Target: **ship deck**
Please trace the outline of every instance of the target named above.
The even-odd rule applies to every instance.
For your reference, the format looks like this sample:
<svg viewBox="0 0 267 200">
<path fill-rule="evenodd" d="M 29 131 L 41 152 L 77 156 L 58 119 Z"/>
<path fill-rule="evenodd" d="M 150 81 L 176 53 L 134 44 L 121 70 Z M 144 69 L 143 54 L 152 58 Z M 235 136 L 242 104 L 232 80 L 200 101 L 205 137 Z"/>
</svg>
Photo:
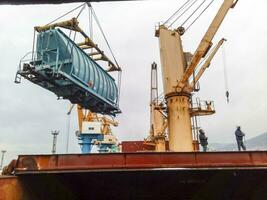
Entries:
<svg viewBox="0 0 267 200">
<path fill-rule="evenodd" d="M 245 152 L 169 152 L 148 152 L 126 153 L 115 153 L 93 154 L 73 154 L 51 155 L 20 155 L 18 158 L 15 169 L 16 174 L 50 173 L 62 173 L 78 171 L 95 171 L 140 170 L 146 170 L 191 169 L 218 169 L 223 168 L 227 169 L 234 168 L 267 168 L 267 151 L 247 151 Z"/>
</svg>

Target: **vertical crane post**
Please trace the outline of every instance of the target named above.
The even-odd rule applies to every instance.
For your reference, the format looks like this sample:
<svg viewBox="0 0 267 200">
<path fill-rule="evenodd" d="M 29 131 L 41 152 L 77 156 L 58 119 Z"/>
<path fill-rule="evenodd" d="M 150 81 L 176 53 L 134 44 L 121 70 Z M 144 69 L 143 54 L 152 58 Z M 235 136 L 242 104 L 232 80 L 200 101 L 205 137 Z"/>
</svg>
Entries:
<svg viewBox="0 0 267 200">
<path fill-rule="evenodd" d="M 160 26 L 158 32 L 160 47 L 161 62 L 163 77 L 163 82 L 164 88 L 165 98 L 167 102 L 168 118 L 167 119 L 168 123 L 169 143 L 169 147 L 171 151 L 193 151 L 193 140 L 191 132 L 191 126 L 189 109 L 190 105 L 189 99 L 191 94 L 186 92 L 180 93 L 176 92 L 175 87 L 178 83 L 178 82 L 182 77 L 184 73 L 186 65 L 182 43 L 180 35 L 177 31 L 169 30 L 164 26 Z"/>
<path fill-rule="evenodd" d="M 162 107 L 159 103 L 158 96 L 158 84 L 157 69 L 157 65 L 154 61 L 151 66 L 151 90 L 150 111 L 150 116 L 151 120 L 150 131 L 150 139 L 152 139 L 155 144 L 155 150 L 158 151 L 165 151 L 166 147 L 165 142 L 166 144 L 165 135 L 165 130 L 167 125 L 163 115 L 162 112 Z"/>
<path fill-rule="evenodd" d="M 55 130 L 56 131 L 51 131 L 51 133 L 53 137 L 52 153 L 53 154 L 57 153 L 56 152 L 57 137 L 59 133 L 59 131 Z"/>
<path fill-rule="evenodd" d="M 6 152 L 6 150 L 2 150 L 1 153 L 2 153 L 1 160 L 0 170 L 4 169 L 3 168 L 4 158 L 4 156 Z"/>
</svg>

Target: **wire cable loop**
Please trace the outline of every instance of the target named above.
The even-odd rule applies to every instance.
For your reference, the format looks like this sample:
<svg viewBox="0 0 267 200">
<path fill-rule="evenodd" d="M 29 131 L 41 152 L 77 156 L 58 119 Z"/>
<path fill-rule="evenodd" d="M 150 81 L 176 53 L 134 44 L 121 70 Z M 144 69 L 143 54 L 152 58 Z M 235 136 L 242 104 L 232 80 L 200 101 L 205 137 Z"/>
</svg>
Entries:
<svg viewBox="0 0 267 200">
<path fill-rule="evenodd" d="M 191 8 L 198 0 L 196 0 L 192 2 L 190 6 L 183 11 L 172 23 L 167 27 L 169 28 L 170 27 L 177 21 Z"/>
<path fill-rule="evenodd" d="M 168 23 L 174 16 L 175 18 L 175 14 L 176 16 L 180 11 L 184 9 L 185 6 L 186 8 L 186 5 L 192 0 L 187 0 L 183 5 L 170 16 L 163 24 L 164 25 Z"/>
<path fill-rule="evenodd" d="M 188 29 L 189 31 L 189 29 L 202 15 L 210 6 L 214 1 L 215 0 L 212 0 L 204 9 L 193 21 L 185 30 L 185 33 Z"/>
</svg>

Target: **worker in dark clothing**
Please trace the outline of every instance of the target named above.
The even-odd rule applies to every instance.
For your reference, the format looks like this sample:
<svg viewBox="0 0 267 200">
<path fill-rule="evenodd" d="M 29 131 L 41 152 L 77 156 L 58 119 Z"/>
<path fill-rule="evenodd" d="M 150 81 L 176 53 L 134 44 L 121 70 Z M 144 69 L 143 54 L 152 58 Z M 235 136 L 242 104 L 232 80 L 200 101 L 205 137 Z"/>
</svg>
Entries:
<svg viewBox="0 0 267 200">
<path fill-rule="evenodd" d="M 199 132 L 199 140 L 201 145 L 203 149 L 203 152 L 206 152 L 207 151 L 208 141 L 208 136 L 207 138 L 203 129 L 200 129 Z"/>
<path fill-rule="evenodd" d="M 237 126 L 237 128 L 235 132 L 235 134 L 237 142 L 238 149 L 240 152 L 242 147 L 243 150 L 246 150 L 246 146 L 244 144 L 243 139 L 245 136 L 245 134 L 241 131 L 241 127 L 239 126 Z"/>
</svg>

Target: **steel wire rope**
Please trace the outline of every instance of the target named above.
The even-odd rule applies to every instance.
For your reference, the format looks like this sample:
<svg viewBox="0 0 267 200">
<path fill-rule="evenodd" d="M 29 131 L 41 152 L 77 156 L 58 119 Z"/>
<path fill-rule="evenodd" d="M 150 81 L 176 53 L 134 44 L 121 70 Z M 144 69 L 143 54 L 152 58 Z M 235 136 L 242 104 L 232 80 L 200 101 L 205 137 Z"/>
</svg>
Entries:
<svg viewBox="0 0 267 200">
<path fill-rule="evenodd" d="M 120 101 L 121 87 L 122 72 L 121 70 L 119 71 L 118 72 L 118 94 L 117 105 L 119 106 Z"/>
<path fill-rule="evenodd" d="M 179 19 L 193 6 L 198 0 L 196 0 L 192 2 L 190 6 L 183 11 L 172 23 L 167 27 L 169 28 L 170 27 Z"/>
<path fill-rule="evenodd" d="M 202 15 L 210 6 L 214 1 L 215 0 L 212 0 L 204 9 L 192 22 L 185 30 L 185 32 L 199 19 Z"/>
<path fill-rule="evenodd" d="M 35 60 L 34 56 L 34 52 L 35 44 L 36 32 L 34 28 L 33 44 L 32 47 L 32 60 L 34 61 Z"/>
<path fill-rule="evenodd" d="M 57 18 L 47 24 L 46 25 L 46 26 L 51 24 L 64 17 L 69 14 L 73 12 L 79 8 L 85 5 L 87 3 L 84 3 L 80 5 L 69 11 Z"/>
<path fill-rule="evenodd" d="M 76 17 L 77 20 L 85 8 L 86 6 L 86 4 L 84 3 L 80 11 Z"/>
<path fill-rule="evenodd" d="M 168 23 L 174 16 L 175 18 L 175 14 L 176 15 L 182 10 L 183 10 L 186 5 L 187 4 L 192 0 L 187 0 L 183 5 L 170 16 L 163 24 L 164 25 Z"/>
<path fill-rule="evenodd" d="M 186 17 L 188 18 L 180 25 L 182 26 L 195 14 L 206 1 L 207 0 L 203 0 L 201 4 L 199 5 L 198 6 L 189 16 L 190 17 Z"/>
<path fill-rule="evenodd" d="M 89 6 L 87 3 L 88 11 L 88 19 L 89 27 L 88 25 L 89 29 L 89 34 L 92 41 L 93 39 L 93 35 L 94 37 L 93 32 L 93 18 L 91 8 L 92 8 L 90 3 Z M 93 49 L 91 49 L 91 54 L 93 51 Z"/>
<path fill-rule="evenodd" d="M 73 44 L 71 47 L 70 58 L 71 62 L 73 58 L 73 49 L 75 45 Z M 76 17 L 78 20 L 78 18 L 84 9 L 86 4 L 82 4 L 83 6 Z M 72 41 L 75 43 L 77 31 L 74 31 L 74 36 Z M 66 46 L 66 48 L 67 50 L 70 43 L 70 41 L 69 39 Z M 72 30 L 70 30 L 69 35 L 70 40 L 71 39 Z"/>
<path fill-rule="evenodd" d="M 227 103 L 229 103 L 229 90 L 228 79 L 227 64 L 225 51 L 225 47 L 226 46 L 222 45 L 222 58 L 224 73 L 224 77 L 225 87 L 226 93 Z"/>
<path fill-rule="evenodd" d="M 97 17 L 95 12 L 93 8 L 92 9 L 92 13 L 99 28 L 103 37 L 104 37 L 104 39 L 109 49 L 110 53 L 111 53 L 114 60 L 118 68 L 119 66 L 119 65 L 112 50 L 110 45 L 104 32 Z"/>
<path fill-rule="evenodd" d="M 121 86 L 121 78 L 122 76 L 121 69 L 116 59 L 111 47 L 103 30 L 102 26 L 101 26 L 96 14 L 93 8 L 89 2 L 86 4 L 91 7 L 91 11 L 93 16 L 100 31 L 105 41 L 112 56 L 115 62 L 117 67 L 119 68 L 118 77 L 118 95 L 117 104 L 119 105 L 120 94 Z"/>
<path fill-rule="evenodd" d="M 70 133 L 70 132 L 71 116 L 69 115 L 67 115 L 67 136 L 66 140 L 67 138 L 66 145 L 66 153 L 70 152 L 69 151 L 69 147 Z M 74 59 L 73 58 L 73 49 L 75 45 L 73 44 L 71 48 L 70 56 L 70 60 Z M 76 18 L 78 18 L 84 9 L 84 5 L 78 14 Z M 77 34 L 76 30 L 73 37 L 73 41 L 75 42 L 76 36 L 76 32 Z M 66 46 L 66 50 L 67 50 L 70 43 L 70 41 L 69 39 L 68 42 Z M 71 39 L 72 30 L 70 30 L 69 34 L 69 38 Z"/>
</svg>

